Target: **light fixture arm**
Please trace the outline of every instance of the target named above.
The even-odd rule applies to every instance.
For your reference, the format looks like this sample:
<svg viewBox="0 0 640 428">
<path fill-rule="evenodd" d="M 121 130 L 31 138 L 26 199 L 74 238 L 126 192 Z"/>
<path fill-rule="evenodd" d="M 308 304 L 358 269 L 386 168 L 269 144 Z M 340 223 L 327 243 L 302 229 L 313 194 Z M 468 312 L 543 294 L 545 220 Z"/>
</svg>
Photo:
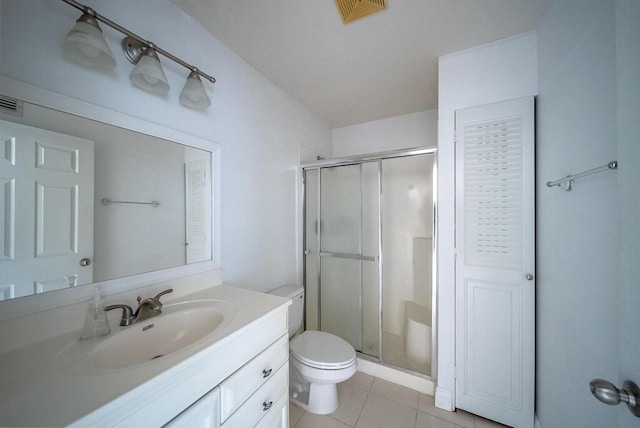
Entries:
<svg viewBox="0 0 640 428">
<path fill-rule="evenodd" d="M 79 10 L 94 17 L 95 19 L 124 34 L 136 40 L 145 46 L 151 46 L 158 53 L 168 58 L 193 72 L 195 72 L 212 83 L 216 82 L 215 78 L 203 72 L 196 67 L 186 62 L 161 48 L 154 43 L 143 38 L 116 23 L 101 15 L 91 8 L 80 3 L 74 0 L 62 0 L 62 1 Z"/>
</svg>

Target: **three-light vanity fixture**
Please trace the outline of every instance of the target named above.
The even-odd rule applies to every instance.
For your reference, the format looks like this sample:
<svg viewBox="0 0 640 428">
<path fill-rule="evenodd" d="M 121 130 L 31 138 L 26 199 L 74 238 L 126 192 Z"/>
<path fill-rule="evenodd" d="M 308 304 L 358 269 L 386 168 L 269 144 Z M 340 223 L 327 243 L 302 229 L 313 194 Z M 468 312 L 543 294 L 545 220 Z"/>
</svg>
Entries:
<svg viewBox="0 0 640 428">
<path fill-rule="evenodd" d="M 146 40 L 125 28 L 99 14 L 94 10 L 74 0 L 61 0 L 83 12 L 81 16 L 63 41 L 63 49 L 66 55 L 72 60 L 90 68 L 103 69 L 112 68 L 116 66 L 114 55 L 103 37 L 98 21 L 103 23 L 125 35 L 121 45 L 126 57 L 135 65 L 130 75 L 131 82 L 138 87 L 147 91 L 160 94 L 168 93 L 170 89 L 168 81 L 160 63 L 158 53 L 190 70 L 188 77 L 179 97 L 181 104 L 191 108 L 204 109 L 212 105 L 202 83 L 201 76 L 215 84 L 216 79 L 159 47 L 150 41 Z"/>
</svg>

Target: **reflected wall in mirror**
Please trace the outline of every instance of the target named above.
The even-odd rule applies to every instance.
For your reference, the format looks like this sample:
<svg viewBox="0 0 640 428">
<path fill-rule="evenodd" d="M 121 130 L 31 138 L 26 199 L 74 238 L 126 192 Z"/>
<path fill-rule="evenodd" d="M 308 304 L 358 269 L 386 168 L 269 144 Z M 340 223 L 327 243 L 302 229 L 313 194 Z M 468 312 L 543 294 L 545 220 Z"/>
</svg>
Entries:
<svg viewBox="0 0 640 428">
<path fill-rule="evenodd" d="M 24 102 L 22 116 L 0 112 L 0 300 L 3 300 L 109 280 L 212 259 L 212 152 Z"/>
</svg>

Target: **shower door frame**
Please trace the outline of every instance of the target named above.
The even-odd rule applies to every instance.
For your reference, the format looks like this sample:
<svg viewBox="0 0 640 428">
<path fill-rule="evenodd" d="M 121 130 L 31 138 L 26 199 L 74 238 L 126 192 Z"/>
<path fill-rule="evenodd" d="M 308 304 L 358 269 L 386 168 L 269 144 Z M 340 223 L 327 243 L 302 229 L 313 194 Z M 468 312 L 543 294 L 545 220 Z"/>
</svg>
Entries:
<svg viewBox="0 0 640 428">
<path fill-rule="evenodd" d="M 437 371 L 437 315 L 438 311 L 437 298 L 438 285 L 437 280 L 437 199 L 437 147 L 419 147 L 415 148 L 373 153 L 364 155 L 351 156 L 322 160 L 301 164 L 300 168 L 301 176 L 301 194 L 302 208 L 300 214 L 302 252 L 301 265 L 302 278 L 305 289 L 305 298 L 307 281 L 306 272 L 306 259 L 307 255 L 306 238 L 306 190 L 306 170 L 318 170 L 317 207 L 318 229 L 317 259 L 318 273 L 318 327 L 321 328 L 321 257 L 320 253 L 321 243 L 320 225 L 321 197 L 321 169 L 325 168 L 355 165 L 361 165 L 367 162 L 377 162 L 378 172 L 377 180 L 378 188 L 378 254 L 377 258 L 378 268 L 378 358 L 358 351 L 358 357 L 376 362 L 382 365 L 417 376 L 427 378 L 435 382 Z M 383 280 L 383 227 L 382 161 L 388 159 L 415 156 L 414 155 L 433 154 L 432 185 L 433 216 L 432 227 L 432 272 L 431 285 L 432 289 L 431 344 L 431 369 L 430 376 L 387 363 L 382 360 Z M 372 261 L 372 257 L 365 257 L 361 255 L 357 260 Z M 306 330 L 306 300 L 304 322 Z M 363 197 L 360 192 L 359 199 Z M 360 334 L 362 338 L 362 325 Z"/>
</svg>

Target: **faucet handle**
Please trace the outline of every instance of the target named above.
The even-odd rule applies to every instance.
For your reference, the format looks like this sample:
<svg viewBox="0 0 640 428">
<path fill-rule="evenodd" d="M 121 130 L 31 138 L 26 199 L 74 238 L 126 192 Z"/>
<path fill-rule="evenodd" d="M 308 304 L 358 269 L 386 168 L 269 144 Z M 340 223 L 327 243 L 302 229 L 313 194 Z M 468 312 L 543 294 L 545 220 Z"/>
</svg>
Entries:
<svg viewBox="0 0 640 428">
<path fill-rule="evenodd" d="M 160 300 L 158 299 L 162 296 L 170 293 L 173 292 L 173 289 L 171 288 L 168 289 L 161 292 L 155 296 L 155 299 Z"/>
<path fill-rule="evenodd" d="M 122 309 L 122 315 L 120 323 L 120 326 L 127 326 L 133 323 L 134 319 L 133 311 L 131 307 L 127 305 L 121 304 L 115 304 L 113 305 L 109 305 L 104 308 L 105 312 L 114 309 Z"/>
</svg>

